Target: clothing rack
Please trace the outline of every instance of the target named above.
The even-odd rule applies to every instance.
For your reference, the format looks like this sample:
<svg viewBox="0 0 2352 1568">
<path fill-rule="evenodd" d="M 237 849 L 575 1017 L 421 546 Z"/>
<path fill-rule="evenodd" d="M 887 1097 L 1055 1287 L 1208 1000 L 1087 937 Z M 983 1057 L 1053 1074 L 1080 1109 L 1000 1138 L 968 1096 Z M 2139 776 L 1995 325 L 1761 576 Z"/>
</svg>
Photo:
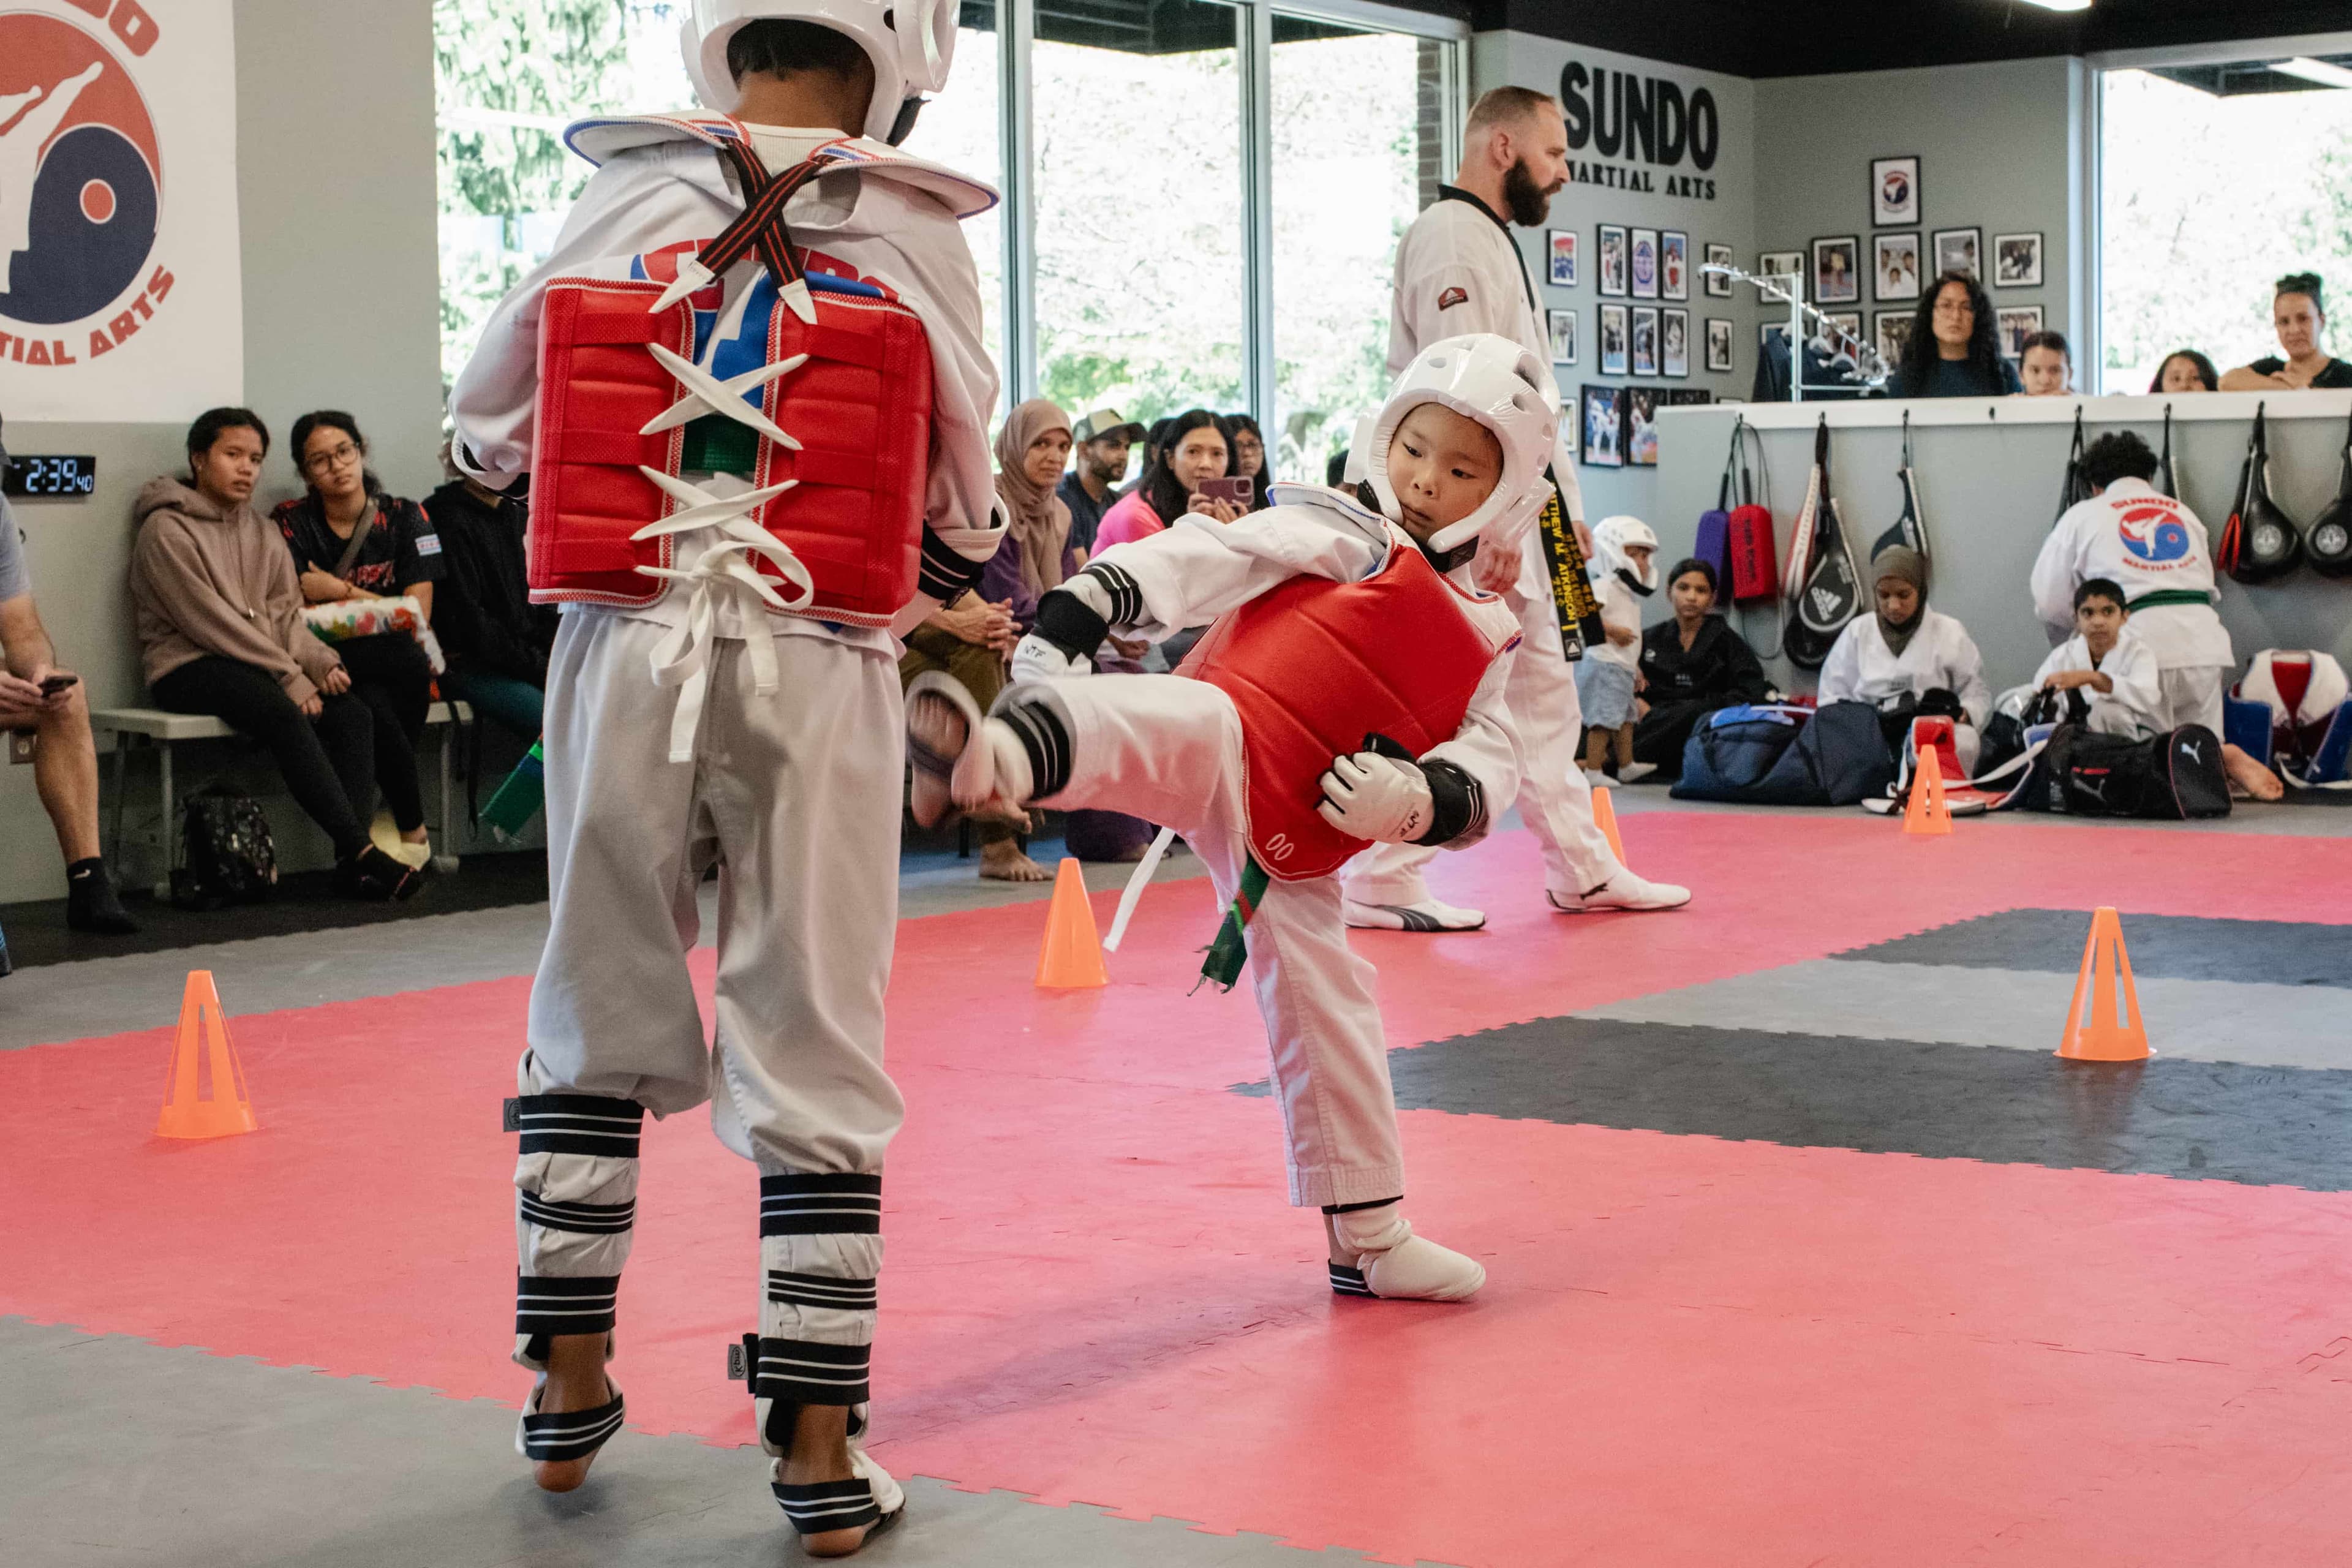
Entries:
<svg viewBox="0 0 2352 1568">
<path fill-rule="evenodd" d="M 1853 363 L 1863 386 L 1883 387 L 1893 370 L 1874 346 L 1831 321 L 1826 313 L 1805 302 L 1792 286 L 1801 281 L 1797 274 L 1759 275 L 1729 263 L 1710 262 L 1702 265 L 1700 272 L 1755 285 L 1763 297 L 1789 304 L 1791 353 L 1790 402 L 1802 402 L 1805 390 L 1801 348 L 1809 342 L 1817 344 L 1832 358 L 1842 357 Z M 1852 387 L 1814 386 L 1814 392 L 1852 391 Z M 1804 330 L 1807 317 L 1820 329 L 1811 334 Z"/>
</svg>

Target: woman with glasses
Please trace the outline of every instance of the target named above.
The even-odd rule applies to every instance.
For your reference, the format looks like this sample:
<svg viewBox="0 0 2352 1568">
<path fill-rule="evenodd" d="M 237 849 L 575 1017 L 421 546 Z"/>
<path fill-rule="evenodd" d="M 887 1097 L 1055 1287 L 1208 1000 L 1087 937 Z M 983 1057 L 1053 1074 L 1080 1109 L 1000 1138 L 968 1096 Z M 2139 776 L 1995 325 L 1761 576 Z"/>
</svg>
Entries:
<svg viewBox="0 0 2352 1568">
<path fill-rule="evenodd" d="M 2020 394 L 2022 389 L 2017 370 L 2001 355 L 1993 308 L 1981 287 L 1966 272 L 1946 271 L 1917 306 L 1901 362 L 1890 380 L 1887 393 L 1894 397 L 1991 397 Z"/>
<path fill-rule="evenodd" d="M 440 542 L 417 503 L 388 494 L 366 466 L 367 445 L 351 414 L 325 409 L 304 415 L 293 426 L 290 453 L 308 487 L 302 497 L 278 504 L 272 515 L 289 546 L 304 601 L 311 605 L 359 598 L 413 596 L 429 624 L 435 586 L 445 572 Z M 373 837 L 386 852 L 420 869 L 430 859 L 416 759 L 432 696 L 432 670 L 418 640 L 407 631 L 393 631 L 341 641 L 335 646 L 352 681 L 352 693 L 368 708 L 373 721 L 374 773 L 390 817 L 389 831 L 379 822 Z"/>
</svg>

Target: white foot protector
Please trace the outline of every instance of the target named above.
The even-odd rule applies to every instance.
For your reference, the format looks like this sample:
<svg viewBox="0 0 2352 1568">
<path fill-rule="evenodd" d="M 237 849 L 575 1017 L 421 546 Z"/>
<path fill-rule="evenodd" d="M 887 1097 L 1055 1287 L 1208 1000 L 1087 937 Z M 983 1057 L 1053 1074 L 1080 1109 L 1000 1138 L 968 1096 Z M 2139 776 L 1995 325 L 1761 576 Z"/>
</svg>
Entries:
<svg viewBox="0 0 2352 1568">
<path fill-rule="evenodd" d="M 1336 1293 L 1386 1300 L 1465 1300 L 1486 1283 L 1486 1270 L 1475 1260 L 1415 1234 L 1395 1202 L 1375 1208 L 1326 1215 L 1327 1229 L 1335 1249 L 1354 1261 L 1329 1263 L 1330 1284 Z"/>
<path fill-rule="evenodd" d="M 956 808 L 969 810 L 988 805 L 999 794 L 996 763 L 1001 748 L 987 742 L 980 709 L 961 683 L 941 671 L 926 671 L 908 684 L 905 700 L 908 755 L 913 770 L 909 805 L 919 826 L 932 826 Z M 1017 809 L 1017 800 L 1005 802 Z"/>
<path fill-rule="evenodd" d="M 1343 920 L 1348 926 L 1362 929 L 1381 929 L 1413 931 L 1456 931 L 1476 930 L 1486 925 L 1486 915 L 1480 910 L 1452 906 L 1431 897 L 1411 904 L 1382 904 L 1343 900 Z"/>
<path fill-rule="evenodd" d="M 1579 895 L 1548 891 L 1547 895 L 1555 909 L 1567 913 L 1611 911 L 1642 912 L 1672 910 L 1686 904 L 1691 899 L 1690 889 L 1677 885 L 1649 881 L 1622 867 L 1609 880 L 1594 890 Z"/>
<path fill-rule="evenodd" d="M 867 1531 L 859 1549 L 896 1525 L 903 1515 L 906 1500 L 902 1487 L 853 1439 L 848 1447 L 854 1479 L 845 1481 L 792 1486 L 782 1481 L 783 1460 L 771 1460 L 771 1489 L 796 1534 L 809 1535 L 865 1526 Z"/>
</svg>

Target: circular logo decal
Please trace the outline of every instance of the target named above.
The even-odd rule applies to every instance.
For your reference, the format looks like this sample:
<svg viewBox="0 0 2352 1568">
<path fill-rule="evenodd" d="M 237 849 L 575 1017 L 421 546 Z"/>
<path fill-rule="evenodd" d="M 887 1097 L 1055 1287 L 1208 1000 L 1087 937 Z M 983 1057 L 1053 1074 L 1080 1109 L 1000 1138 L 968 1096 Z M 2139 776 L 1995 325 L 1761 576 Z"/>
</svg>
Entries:
<svg viewBox="0 0 2352 1568">
<path fill-rule="evenodd" d="M 154 248 L 161 194 L 161 163 L 157 134 L 148 109 L 125 68 L 108 46 L 67 20 L 19 11 L 0 16 L 0 318 L 39 326 L 72 322 L 100 313 L 139 279 Z"/>
<path fill-rule="evenodd" d="M 2190 546 L 2189 534 L 2184 523 L 2167 508 L 2143 505 L 2127 509 L 2122 513 L 2118 526 L 2120 542 L 2126 552 L 2138 561 L 2154 563 L 2176 562 L 2189 555 Z"/>
</svg>

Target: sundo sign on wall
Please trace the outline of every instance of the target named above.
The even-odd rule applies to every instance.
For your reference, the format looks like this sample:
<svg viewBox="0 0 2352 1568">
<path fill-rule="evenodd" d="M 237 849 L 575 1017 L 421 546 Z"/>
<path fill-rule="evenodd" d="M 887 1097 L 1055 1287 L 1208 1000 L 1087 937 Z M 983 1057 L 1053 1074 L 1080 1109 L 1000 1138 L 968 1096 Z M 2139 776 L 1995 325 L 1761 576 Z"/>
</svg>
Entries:
<svg viewBox="0 0 2352 1568">
<path fill-rule="evenodd" d="M 1558 86 L 1576 179 L 1580 183 L 1705 201 L 1716 200 L 1715 167 L 1722 150 L 1723 116 L 1711 89 L 1666 76 L 1571 59 L 1561 69 Z"/>
<path fill-rule="evenodd" d="M 14 420 L 182 423 L 201 408 L 242 398 L 241 279 L 236 202 L 235 79 L 229 0 L 0 0 L 0 416 Z"/>
</svg>

